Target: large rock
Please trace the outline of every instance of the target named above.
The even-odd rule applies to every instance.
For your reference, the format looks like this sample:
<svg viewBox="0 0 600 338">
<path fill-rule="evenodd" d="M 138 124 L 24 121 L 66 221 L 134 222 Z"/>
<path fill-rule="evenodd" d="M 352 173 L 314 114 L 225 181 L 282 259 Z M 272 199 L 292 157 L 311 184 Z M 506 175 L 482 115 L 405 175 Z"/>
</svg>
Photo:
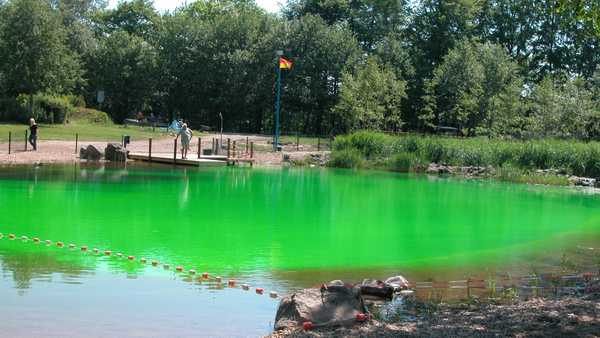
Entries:
<svg viewBox="0 0 600 338">
<path fill-rule="evenodd" d="M 92 145 L 88 145 L 84 153 L 85 155 L 85 159 L 87 159 L 89 161 L 98 161 L 102 158 L 102 154 L 96 147 Z"/>
<path fill-rule="evenodd" d="M 79 155 L 80 159 L 87 159 L 86 147 L 82 147 L 84 146 L 80 147 Z"/>
<path fill-rule="evenodd" d="M 384 282 L 379 280 L 365 279 L 360 286 L 361 294 L 371 296 L 388 299 L 392 299 L 395 290 L 393 286 L 389 285 Z"/>
<path fill-rule="evenodd" d="M 115 143 L 109 143 L 106 148 L 105 151 L 105 158 L 107 161 L 118 162 L 126 162 L 127 160 L 128 155 L 128 151 L 119 144 Z"/>
<path fill-rule="evenodd" d="M 358 289 L 343 285 L 339 283 L 319 289 L 306 289 L 295 293 L 282 299 L 277 312 L 275 322 L 275 330 L 279 330 L 301 326 L 305 322 L 312 322 L 315 327 L 348 325 L 356 323 L 356 318 L 359 313 L 368 313 Z"/>
</svg>

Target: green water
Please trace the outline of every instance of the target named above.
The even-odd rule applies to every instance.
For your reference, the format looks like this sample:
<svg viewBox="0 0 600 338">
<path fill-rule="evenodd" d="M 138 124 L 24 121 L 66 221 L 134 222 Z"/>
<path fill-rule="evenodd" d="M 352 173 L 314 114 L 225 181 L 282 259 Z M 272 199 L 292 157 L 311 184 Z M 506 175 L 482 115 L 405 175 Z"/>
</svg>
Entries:
<svg viewBox="0 0 600 338">
<path fill-rule="evenodd" d="M 414 280 L 443 276 L 451 278 L 498 271 L 519 271 L 553 268 L 565 253 L 577 252 L 577 248 L 600 246 L 600 195 L 572 189 L 517 185 L 471 180 L 445 179 L 391 173 L 312 169 L 253 169 L 233 168 L 187 169 L 132 167 L 125 169 L 80 168 L 72 166 L 49 166 L 38 168 L 0 169 L 0 232 L 85 245 L 150 259 L 238 279 L 282 292 L 339 277 L 354 281 L 369 277 L 383 278 L 392 274 L 403 274 Z M 131 262 L 16 241 L 10 241 L 5 238 L 0 241 L 0 257 L 4 277 L 0 282 L 1 292 L 57 288 L 58 292 L 68 292 L 74 288 L 63 280 L 67 275 L 72 282 L 86 288 L 104 278 L 109 280 L 137 279 L 127 290 L 152 290 L 152 282 L 188 297 L 213 297 L 189 289 L 203 289 L 172 281 L 181 280 L 172 273 Z M 240 332 L 264 333 L 269 324 L 266 318 L 273 317 L 277 303 L 251 297 L 248 305 L 262 320 L 240 320 Z M 242 292 L 226 290 L 215 293 L 222 310 L 230 309 L 239 297 L 248 297 Z M 61 278 L 62 282 L 48 282 L 48 278 Z M 105 292 L 94 286 L 93 293 Z"/>
</svg>

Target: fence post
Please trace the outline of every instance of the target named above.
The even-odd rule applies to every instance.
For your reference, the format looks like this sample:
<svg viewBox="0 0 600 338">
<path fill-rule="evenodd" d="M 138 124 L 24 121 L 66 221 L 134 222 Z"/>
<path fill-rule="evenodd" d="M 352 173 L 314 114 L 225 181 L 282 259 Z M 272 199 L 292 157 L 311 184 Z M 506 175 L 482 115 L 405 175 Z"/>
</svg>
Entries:
<svg viewBox="0 0 600 338">
<path fill-rule="evenodd" d="M 231 147 L 231 142 L 230 138 L 227 138 L 227 159 L 229 159 L 231 154 L 230 151 L 231 153 L 230 145 Z"/>
<path fill-rule="evenodd" d="M 152 157 L 152 142 L 153 142 L 152 138 L 149 138 L 149 151 L 148 160 L 151 161 Z"/>
<path fill-rule="evenodd" d="M 199 160 L 201 158 L 202 150 L 202 142 L 201 137 L 198 137 L 198 156 L 197 156 Z"/>
<path fill-rule="evenodd" d="M 26 128 L 25 133 L 25 151 L 27 151 L 28 135 L 28 131 Z"/>
<path fill-rule="evenodd" d="M 175 138 L 174 141 L 174 146 L 173 159 L 175 165 L 176 163 L 177 147 L 177 138 Z"/>
<path fill-rule="evenodd" d="M 233 153 L 233 158 L 237 158 L 237 151 L 236 142 L 234 139 L 233 144 L 233 150 L 232 155 Z"/>
<path fill-rule="evenodd" d="M 320 144 L 321 146 L 320 140 L 320 136 L 318 136 L 318 139 L 317 150 L 320 151 Z"/>
<path fill-rule="evenodd" d="M 296 136 L 296 150 L 299 151 L 299 134 L 297 131 Z"/>
<path fill-rule="evenodd" d="M 252 160 L 254 153 L 254 142 L 251 142 L 250 145 L 250 157 Z"/>
<path fill-rule="evenodd" d="M 249 137 L 246 137 L 245 153 L 247 156 L 249 153 Z"/>
<path fill-rule="evenodd" d="M 12 133 L 13 132 L 9 131 L 9 135 L 8 148 L 8 154 L 11 154 L 11 145 L 12 137 Z"/>
<path fill-rule="evenodd" d="M 78 152 L 78 133 L 76 133 L 75 144 L 75 154 L 79 153 Z"/>
</svg>

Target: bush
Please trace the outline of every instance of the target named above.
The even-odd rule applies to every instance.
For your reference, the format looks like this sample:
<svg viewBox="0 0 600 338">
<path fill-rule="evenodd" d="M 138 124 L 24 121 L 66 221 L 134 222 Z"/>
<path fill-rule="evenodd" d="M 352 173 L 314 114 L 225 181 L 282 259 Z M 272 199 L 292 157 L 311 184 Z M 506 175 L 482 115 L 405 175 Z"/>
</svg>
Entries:
<svg viewBox="0 0 600 338">
<path fill-rule="evenodd" d="M 373 159 L 384 154 L 386 148 L 390 143 L 389 136 L 378 132 L 364 131 L 360 131 L 355 133 L 344 136 L 338 136 L 334 141 L 333 147 L 335 150 L 350 149 L 358 150 L 362 155 L 368 159 Z"/>
<path fill-rule="evenodd" d="M 362 155 L 358 150 L 354 149 L 345 149 L 333 152 L 331 159 L 328 164 L 333 167 L 346 168 L 359 168 L 364 166 L 364 161 Z"/>
<path fill-rule="evenodd" d="M 413 171 L 421 165 L 420 161 L 415 154 L 411 153 L 400 153 L 392 156 L 388 163 L 388 168 L 395 171 L 404 172 L 408 172 Z"/>
<path fill-rule="evenodd" d="M 75 109 L 65 97 L 54 96 L 42 94 L 37 94 L 33 96 L 33 103 L 31 114 L 29 109 L 30 101 L 30 95 L 21 94 L 16 98 L 17 106 L 17 113 L 16 120 L 23 122 L 27 122 L 31 116 L 39 122 L 52 124 L 55 123 L 64 123 L 67 118 Z"/>
<path fill-rule="evenodd" d="M 76 108 L 76 110 L 71 114 L 69 118 L 69 122 L 77 121 L 81 121 L 94 124 L 111 124 L 112 121 L 106 112 L 100 111 L 94 109 L 84 108 Z"/>
</svg>

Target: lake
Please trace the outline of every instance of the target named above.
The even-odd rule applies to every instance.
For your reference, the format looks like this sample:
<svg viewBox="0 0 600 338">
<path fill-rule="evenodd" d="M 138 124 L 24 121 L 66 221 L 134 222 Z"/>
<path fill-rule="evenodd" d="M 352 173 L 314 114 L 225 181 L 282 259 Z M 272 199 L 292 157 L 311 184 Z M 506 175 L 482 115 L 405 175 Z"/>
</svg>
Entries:
<svg viewBox="0 0 600 338">
<path fill-rule="evenodd" d="M 523 274 L 560 269 L 567 261 L 584 269 L 598 269 L 592 257 L 600 250 L 600 196 L 591 190 L 511 184 L 482 180 L 469 180 L 383 172 L 323 169 L 237 168 L 176 168 L 160 166 L 133 166 L 117 168 L 72 165 L 0 168 L 0 266 L 0 315 L 3 319 L 2 335 L 13 337 L 117 336 L 121 337 L 156 336 L 258 336 L 270 333 L 278 303 L 267 294 L 273 289 L 281 294 L 337 278 L 356 283 L 365 278 L 385 278 L 399 273 L 412 281 L 461 279 L 500 273 Z M 198 279 L 203 271 L 223 278 L 225 285 Z M 238 288 L 243 283 L 266 289 L 263 296 Z M 197 270 L 197 276 L 174 271 L 176 266 Z M 227 288 L 228 279 L 236 279 L 238 287 Z M 66 244 L 62 249 L 54 244 L 58 240 Z M 149 264 L 153 259 L 161 263 L 156 267 Z M 33 243 L 32 237 L 40 238 L 41 244 Z M 90 249 L 84 253 L 79 248 L 85 245 Z M 111 249 L 111 257 L 101 254 Z M 139 263 L 143 256 L 148 264 Z"/>
</svg>

